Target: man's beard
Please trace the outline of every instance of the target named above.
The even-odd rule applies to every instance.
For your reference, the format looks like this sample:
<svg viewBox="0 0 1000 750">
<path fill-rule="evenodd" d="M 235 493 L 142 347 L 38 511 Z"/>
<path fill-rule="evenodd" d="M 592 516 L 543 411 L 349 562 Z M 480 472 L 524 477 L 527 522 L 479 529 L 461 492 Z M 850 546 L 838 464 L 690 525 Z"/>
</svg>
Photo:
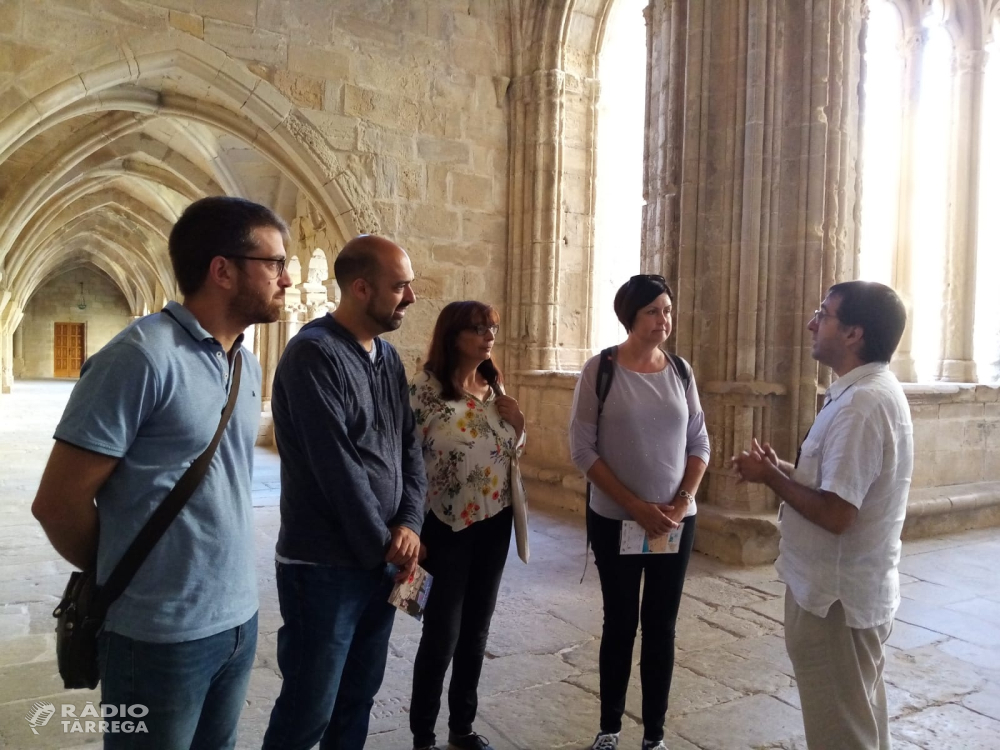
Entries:
<svg viewBox="0 0 1000 750">
<path fill-rule="evenodd" d="M 402 325 L 403 319 L 394 317 L 397 310 L 405 310 L 409 305 L 401 305 L 394 308 L 387 314 L 376 311 L 371 304 L 366 310 L 367 316 L 380 328 L 381 332 L 387 332 L 396 330 Z"/>
<path fill-rule="evenodd" d="M 256 292 L 241 280 L 236 295 L 232 300 L 229 306 L 230 317 L 240 321 L 244 327 L 256 324 L 271 323 L 276 322 L 280 317 L 284 302 L 283 297 L 268 299 L 264 293 Z"/>
</svg>

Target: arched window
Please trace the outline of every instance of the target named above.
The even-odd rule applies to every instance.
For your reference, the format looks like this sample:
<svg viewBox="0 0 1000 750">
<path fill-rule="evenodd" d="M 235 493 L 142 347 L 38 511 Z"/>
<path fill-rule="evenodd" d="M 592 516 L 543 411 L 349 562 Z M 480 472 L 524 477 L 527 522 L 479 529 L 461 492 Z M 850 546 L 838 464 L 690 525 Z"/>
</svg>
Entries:
<svg viewBox="0 0 1000 750">
<path fill-rule="evenodd" d="M 869 7 L 864 59 L 865 69 L 862 132 L 862 178 L 861 221 L 858 277 L 887 283 L 901 292 L 909 306 L 908 337 L 901 348 L 912 361 L 906 377 L 928 382 L 938 377 L 943 348 L 942 335 L 953 299 L 948 297 L 946 268 L 952 223 L 956 221 L 954 203 L 956 172 L 956 101 L 955 97 L 956 47 L 940 3 L 929 4 L 874 0 Z M 923 14 L 904 17 L 899 8 Z"/>
<path fill-rule="evenodd" d="M 642 12 L 649 0 L 616 0 L 607 17 L 598 63 L 600 94 L 597 117 L 592 331 L 591 344 L 595 351 L 621 341 L 623 333 L 612 308 L 615 291 L 632 275 L 639 272 L 642 210 L 643 205 L 642 184 L 646 81 L 646 28 Z"/>
<path fill-rule="evenodd" d="M 895 283 L 895 252 L 898 242 L 901 154 L 904 133 L 903 110 L 905 86 L 905 56 L 902 20 L 896 6 L 890 2 L 875 2 L 870 7 L 864 56 L 865 69 L 862 162 L 862 215 L 859 277 L 891 285 Z"/>
<path fill-rule="evenodd" d="M 1000 22 L 999 18 L 994 20 L 990 42 L 986 48 L 988 56 L 984 75 L 981 144 L 977 270 L 977 286 L 975 320 L 975 357 L 980 382 L 1000 383 L 1000 293 L 997 288 L 997 281 L 1000 277 L 1000 137 Z"/>
</svg>

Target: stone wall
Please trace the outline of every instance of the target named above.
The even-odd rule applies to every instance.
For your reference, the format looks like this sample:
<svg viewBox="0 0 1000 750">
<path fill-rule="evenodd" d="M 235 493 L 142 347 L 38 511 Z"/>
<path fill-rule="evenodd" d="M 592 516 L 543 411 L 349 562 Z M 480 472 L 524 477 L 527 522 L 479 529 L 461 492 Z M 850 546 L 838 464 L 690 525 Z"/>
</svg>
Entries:
<svg viewBox="0 0 1000 750">
<path fill-rule="evenodd" d="M 15 376 L 22 378 L 53 378 L 54 352 L 54 322 L 84 323 L 86 334 L 86 356 L 92 356 L 131 321 L 131 314 L 127 302 L 113 282 L 102 274 L 80 268 L 58 275 L 36 291 L 26 308 L 20 328 L 23 353 L 20 363 L 15 363 Z M 83 283 L 86 309 L 80 310 L 77 305 L 80 298 L 80 283 Z M 16 368 L 20 364 L 20 373 Z"/>
<path fill-rule="evenodd" d="M 1000 482 L 1000 387 L 968 384 L 935 384 L 931 385 L 903 384 L 910 403 L 914 423 L 915 455 L 913 489 L 968 483 Z"/>
<path fill-rule="evenodd" d="M 164 232 L 173 219 L 155 197 L 160 179 L 171 184 L 178 205 L 199 196 L 191 188 L 242 193 L 259 200 L 268 194 L 295 228 L 295 247 L 304 270 L 317 248 L 326 255 L 329 274 L 338 248 L 356 232 L 373 231 L 389 236 L 409 250 L 417 278 L 414 288 L 419 298 L 402 329 L 392 336 L 410 370 L 423 355 L 438 310 L 449 300 L 479 297 L 496 305 L 504 316 L 507 284 L 508 84 L 511 72 L 509 5 L 488 0 L 228 0 L 222 3 L 199 0 L 122 1 L 6 0 L 0 9 L 0 151 L 18 179 L 53 146 L 3 141 L 5 132 L 18 134 L 26 119 L 48 117 L 43 125 L 59 126 L 58 110 L 104 113 L 121 110 L 157 120 L 147 128 L 152 138 L 133 138 L 120 153 L 150 145 L 146 152 L 104 171 L 127 170 L 152 183 L 108 203 L 130 223 L 162 233 L 154 242 L 129 243 L 128 231 L 108 231 L 125 251 L 151 256 L 147 268 L 166 276 L 147 280 L 147 289 L 167 288 Z M 155 142 L 165 132 L 187 133 L 194 122 L 191 140 L 205 139 L 204 123 L 228 137 L 204 175 L 179 180 L 150 166 L 177 156 Z M 11 335 L 19 319 L 25 286 L 45 274 L 2 275 L 6 253 L 16 254 L 30 215 L 10 230 L 11 245 L 0 249 L 0 373 L 7 373 Z M 309 311 L 289 309 L 279 333 L 265 337 L 266 356 L 274 358 Z M 304 273 L 296 303 L 308 306 L 320 294 Z M 245 160 L 230 143 L 235 138 L 254 153 Z M 172 97 L 162 109 L 148 105 L 162 95 Z M 117 87 L 113 96 L 99 96 L 110 80 Z M 500 334 L 498 356 L 502 357 L 506 328 Z M 6 188 L 0 178 L 0 214 Z M 34 271 L 30 256 L 20 267 Z M 183 151 L 196 162 L 194 146 Z"/>
</svg>

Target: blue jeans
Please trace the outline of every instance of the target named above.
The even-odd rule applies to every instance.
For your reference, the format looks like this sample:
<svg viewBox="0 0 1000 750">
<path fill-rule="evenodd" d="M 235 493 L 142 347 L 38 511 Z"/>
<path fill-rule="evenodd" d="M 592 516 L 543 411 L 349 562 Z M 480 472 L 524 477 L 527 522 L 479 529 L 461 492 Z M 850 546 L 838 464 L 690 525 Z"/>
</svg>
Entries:
<svg viewBox="0 0 1000 750">
<path fill-rule="evenodd" d="M 278 631 L 277 658 L 283 681 L 264 739 L 263 750 L 307 750 L 319 742 L 321 750 L 363 750 L 372 706 L 383 679 L 395 608 L 387 602 L 397 568 L 389 563 L 370 571 L 344 567 L 276 563 L 277 586 L 283 625 Z"/>
<path fill-rule="evenodd" d="M 143 719 L 148 733 L 104 733 L 105 750 L 230 750 L 235 747 L 238 721 L 243 707 L 256 650 L 258 619 L 256 612 L 246 623 L 205 638 L 180 643 L 152 643 L 134 640 L 116 633 L 104 633 L 99 638 L 102 702 L 109 705 L 146 706 L 148 713 Z"/>
</svg>

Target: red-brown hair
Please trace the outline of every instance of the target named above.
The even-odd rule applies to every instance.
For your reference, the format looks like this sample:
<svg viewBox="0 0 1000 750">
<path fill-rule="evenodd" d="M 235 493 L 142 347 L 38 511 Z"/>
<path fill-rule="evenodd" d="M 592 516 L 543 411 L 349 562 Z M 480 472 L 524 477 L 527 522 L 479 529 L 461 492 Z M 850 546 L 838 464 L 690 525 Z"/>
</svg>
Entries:
<svg viewBox="0 0 1000 750">
<path fill-rule="evenodd" d="M 456 301 L 448 304 L 440 312 L 435 325 L 426 362 L 423 366 L 424 371 L 434 375 L 442 385 L 442 396 L 444 400 L 452 401 L 462 399 L 463 395 L 455 386 L 453 378 L 458 362 L 456 347 L 456 339 L 461 332 L 479 325 L 499 325 L 499 314 L 492 306 L 478 301 Z M 477 370 L 491 386 L 496 387 L 503 383 L 501 371 L 490 358 L 480 363 Z"/>
</svg>

